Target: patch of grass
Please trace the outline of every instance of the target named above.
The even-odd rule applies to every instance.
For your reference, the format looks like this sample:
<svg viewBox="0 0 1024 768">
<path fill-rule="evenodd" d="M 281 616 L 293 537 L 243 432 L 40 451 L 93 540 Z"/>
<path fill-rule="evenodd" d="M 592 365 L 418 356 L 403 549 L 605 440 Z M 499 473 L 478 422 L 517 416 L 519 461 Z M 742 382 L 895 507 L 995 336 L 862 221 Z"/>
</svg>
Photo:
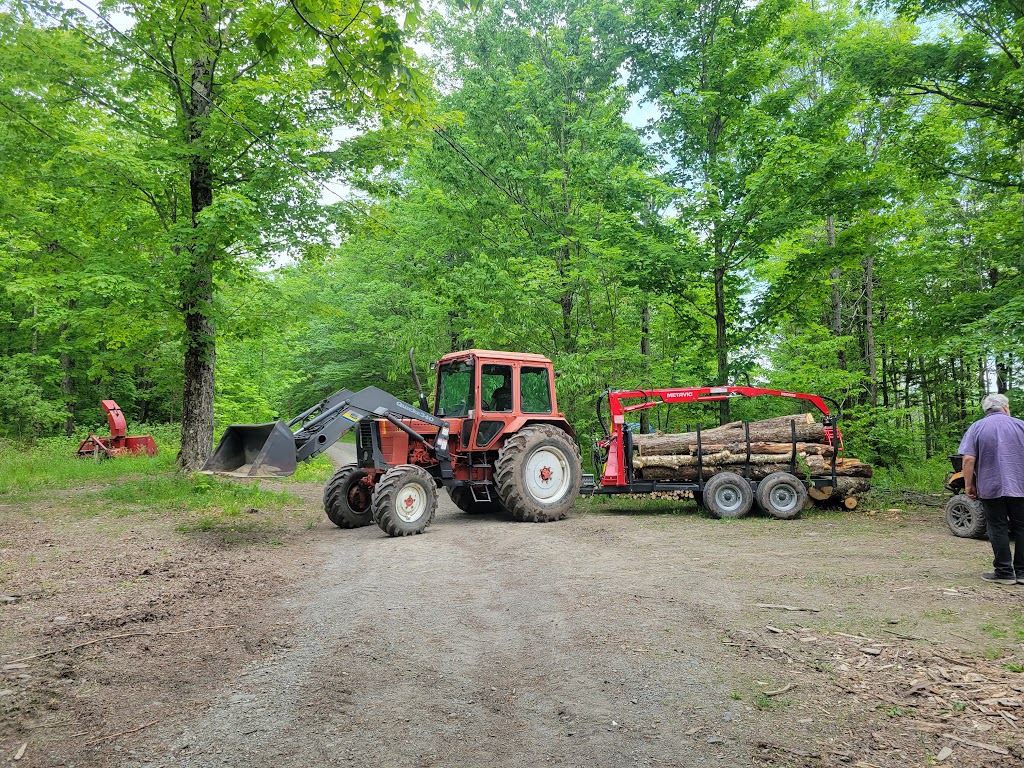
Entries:
<svg viewBox="0 0 1024 768">
<path fill-rule="evenodd" d="M 239 515 L 250 510 L 280 509 L 290 503 L 300 503 L 301 499 L 287 492 L 263 490 L 258 482 L 241 483 L 205 475 L 188 476 L 178 473 L 166 473 L 139 479 L 128 479 L 106 488 L 86 494 L 86 502 L 93 502 L 92 506 L 111 510 L 115 516 L 126 516 L 140 512 L 161 512 L 166 511 L 197 512 L 218 517 Z"/>
<path fill-rule="evenodd" d="M 158 447 L 158 456 L 132 455 L 98 461 L 91 458 L 78 458 L 75 454 L 81 440 L 76 438 L 44 438 L 30 445 L 9 443 L 0 450 L 0 495 L 13 495 L 73 487 L 87 483 L 116 481 L 127 475 L 153 474 L 172 471 L 179 446 L 177 427 L 169 425 L 150 428 Z"/>
<path fill-rule="evenodd" d="M 295 473 L 285 482 L 312 482 L 324 484 L 330 479 L 334 471 L 334 465 L 325 453 L 308 461 L 299 463 Z"/>
<path fill-rule="evenodd" d="M 1015 673 L 1024 673 L 1024 664 L 1014 663 L 1007 663 L 1002 665 L 1002 668 L 1008 671 Z"/>
<path fill-rule="evenodd" d="M 914 460 L 901 467 L 877 467 L 872 480 L 873 491 L 886 492 L 902 494 L 903 490 L 914 490 L 928 492 L 943 493 L 945 476 L 951 469 L 950 460 L 944 456 L 936 456 L 926 460 Z"/>
<path fill-rule="evenodd" d="M 791 699 L 784 697 L 773 697 L 762 694 L 756 694 L 752 703 L 759 709 L 766 711 L 770 711 L 783 709 L 793 702 Z"/>
<path fill-rule="evenodd" d="M 201 515 L 178 524 L 175 529 L 180 533 L 226 533 L 243 534 L 264 533 L 276 531 L 278 527 L 270 520 L 240 516 L 210 515 Z"/>
<path fill-rule="evenodd" d="M 1007 629 L 991 624 L 986 624 L 978 627 L 980 632 L 990 638 L 999 640 L 1000 639 L 1007 639 L 1009 636 L 1009 632 Z"/>
</svg>

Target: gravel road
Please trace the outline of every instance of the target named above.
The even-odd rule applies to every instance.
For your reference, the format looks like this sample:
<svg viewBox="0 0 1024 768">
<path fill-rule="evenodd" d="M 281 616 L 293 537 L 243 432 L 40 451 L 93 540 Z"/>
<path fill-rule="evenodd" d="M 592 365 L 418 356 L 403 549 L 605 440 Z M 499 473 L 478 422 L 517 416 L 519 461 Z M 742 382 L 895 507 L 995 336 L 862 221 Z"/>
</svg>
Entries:
<svg viewBox="0 0 1024 768">
<path fill-rule="evenodd" d="M 187 726 L 165 754 L 152 757 L 144 766 L 474 766 L 681 766 L 750 764 L 752 708 L 730 698 L 729 682 L 714 663 L 722 642 L 708 613 L 715 589 L 666 559 L 650 569 L 638 561 L 638 543 L 605 519 L 583 515 L 555 524 L 521 524 L 493 515 L 470 516 L 459 512 L 443 492 L 436 522 L 424 535 L 390 540 L 374 526 L 332 535 L 324 546 L 322 567 L 280 604 L 261 606 L 293 622 L 284 648 L 248 668 Z M 335 461 L 344 461 L 351 446 L 336 446 Z"/>
</svg>

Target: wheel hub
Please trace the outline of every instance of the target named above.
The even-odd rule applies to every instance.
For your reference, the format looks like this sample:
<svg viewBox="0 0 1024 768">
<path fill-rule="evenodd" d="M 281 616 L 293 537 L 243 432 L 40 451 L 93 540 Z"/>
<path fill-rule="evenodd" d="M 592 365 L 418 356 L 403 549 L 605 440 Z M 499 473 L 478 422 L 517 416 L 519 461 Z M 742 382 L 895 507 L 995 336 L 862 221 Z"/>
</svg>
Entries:
<svg viewBox="0 0 1024 768">
<path fill-rule="evenodd" d="M 525 478 L 528 491 L 535 501 L 545 505 L 561 502 L 571 483 L 571 471 L 568 459 L 561 450 L 553 446 L 544 446 L 535 451 L 526 463 Z"/>
<path fill-rule="evenodd" d="M 419 485 L 415 484 L 409 484 L 403 488 L 396 498 L 396 512 L 399 518 L 408 523 L 414 522 L 420 518 L 426 509 L 426 497 Z"/>
<path fill-rule="evenodd" d="M 777 486 L 771 490 L 770 497 L 771 503 L 777 510 L 784 511 L 789 511 L 795 504 L 797 500 L 797 494 L 789 486 Z"/>
<path fill-rule="evenodd" d="M 716 504 L 724 511 L 732 511 L 737 509 L 741 506 L 742 500 L 741 495 L 737 489 L 730 484 L 719 489 L 715 496 Z"/>
</svg>

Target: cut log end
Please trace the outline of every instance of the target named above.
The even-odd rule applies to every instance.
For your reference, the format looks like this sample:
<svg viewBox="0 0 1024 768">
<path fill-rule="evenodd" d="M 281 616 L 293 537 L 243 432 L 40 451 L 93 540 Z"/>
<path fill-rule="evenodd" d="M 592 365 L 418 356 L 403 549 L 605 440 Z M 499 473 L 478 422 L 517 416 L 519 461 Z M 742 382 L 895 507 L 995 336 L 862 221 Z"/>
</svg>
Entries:
<svg viewBox="0 0 1024 768">
<path fill-rule="evenodd" d="M 808 495 L 812 500 L 823 501 L 831 497 L 834 490 L 832 486 L 827 486 L 821 487 L 811 486 L 808 490 Z"/>
<path fill-rule="evenodd" d="M 852 496 L 848 496 L 843 500 L 842 504 L 845 509 L 849 510 L 853 510 L 857 507 L 859 502 L 857 498 Z"/>
</svg>

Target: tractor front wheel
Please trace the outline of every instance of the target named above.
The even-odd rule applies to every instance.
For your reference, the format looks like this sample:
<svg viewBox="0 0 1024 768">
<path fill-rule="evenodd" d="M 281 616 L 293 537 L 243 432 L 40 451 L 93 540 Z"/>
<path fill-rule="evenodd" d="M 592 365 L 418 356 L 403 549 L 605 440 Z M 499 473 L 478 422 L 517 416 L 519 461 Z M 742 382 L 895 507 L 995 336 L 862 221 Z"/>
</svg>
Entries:
<svg viewBox="0 0 1024 768">
<path fill-rule="evenodd" d="M 945 519 L 947 526 L 952 534 L 958 537 L 969 538 L 985 538 L 987 534 L 987 523 L 984 510 L 980 501 L 970 498 L 964 494 L 958 494 L 950 498 L 945 507 Z"/>
<path fill-rule="evenodd" d="M 341 528 L 356 528 L 371 524 L 373 519 L 370 507 L 372 488 L 363 481 L 367 478 L 367 471 L 353 464 L 340 467 L 327 483 L 324 493 L 324 509 L 331 522 Z"/>
<path fill-rule="evenodd" d="M 398 465 L 387 471 L 377 485 L 371 503 L 373 519 L 384 532 L 393 537 L 420 534 L 430 525 L 434 518 L 437 506 L 436 484 L 431 475 L 423 468 L 415 465 Z"/>
<path fill-rule="evenodd" d="M 535 425 L 524 428 L 508 439 L 499 452 L 495 465 L 496 490 L 501 503 L 514 519 L 527 522 L 547 522 L 565 518 L 578 496 L 582 477 L 582 465 L 578 445 L 562 430 L 552 425 Z"/>
</svg>

